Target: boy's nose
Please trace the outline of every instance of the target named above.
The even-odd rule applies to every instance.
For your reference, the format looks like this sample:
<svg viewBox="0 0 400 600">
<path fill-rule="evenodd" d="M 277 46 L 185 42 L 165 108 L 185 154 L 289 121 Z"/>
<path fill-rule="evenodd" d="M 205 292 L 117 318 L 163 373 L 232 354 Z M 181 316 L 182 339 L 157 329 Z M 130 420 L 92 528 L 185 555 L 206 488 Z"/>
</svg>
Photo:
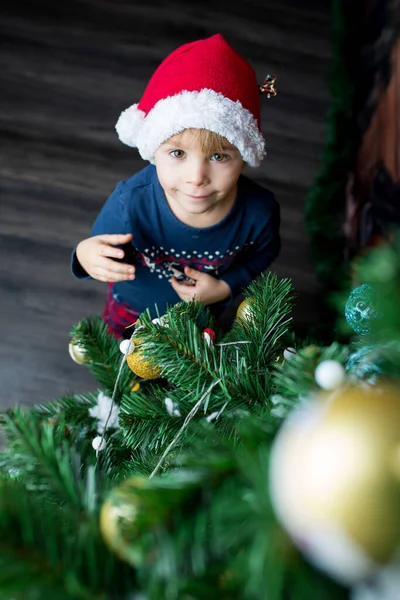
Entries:
<svg viewBox="0 0 400 600">
<path fill-rule="evenodd" d="M 199 186 L 203 185 L 208 182 L 208 177 L 206 165 L 201 161 L 194 161 L 189 165 L 187 167 L 186 182 L 192 185 Z"/>
</svg>

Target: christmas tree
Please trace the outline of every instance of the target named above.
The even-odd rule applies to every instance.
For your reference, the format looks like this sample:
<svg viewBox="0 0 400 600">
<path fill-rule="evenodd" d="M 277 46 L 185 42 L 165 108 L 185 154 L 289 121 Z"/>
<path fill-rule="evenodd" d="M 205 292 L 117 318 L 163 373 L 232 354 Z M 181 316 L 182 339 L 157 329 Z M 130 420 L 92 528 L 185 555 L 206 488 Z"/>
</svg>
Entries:
<svg viewBox="0 0 400 600">
<path fill-rule="evenodd" d="M 394 474 L 377 480 L 375 471 L 362 469 L 363 461 L 347 443 L 325 447 L 331 436 L 332 422 L 347 425 L 355 413 L 372 453 L 369 463 L 382 467 L 383 454 L 395 445 L 400 418 L 397 403 L 400 325 L 397 307 L 400 296 L 400 255 L 395 246 L 382 248 L 357 267 L 362 286 L 353 292 L 346 305 L 347 322 L 357 334 L 346 346 L 335 342 L 328 346 L 297 340 L 291 330 L 292 287 L 289 281 L 268 273 L 249 286 L 230 331 L 220 332 L 210 313 L 199 302 L 181 303 L 154 321 L 144 312 L 129 339 L 120 344 L 97 316 L 81 322 L 72 330 L 70 355 L 90 369 L 99 384 L 98 392 L 65 397 L 30 409 L 13 409 L 0 416 L 7 444 L 0 458 L 0 597 L 6 599 L 173 599 L 326 600 L 346 598 L 391 561 L 399 541 L 397 522 L 400 488 Z M 365 513 L 369 526 L 353 527 L 357 511 L 353 502 L 362 502 L 364 490 L 378 499 Z M 343 478 L 343 464 L 364 476 Z M 334 459 L 343 446 L 346 450 L 338 469 Z M 330 503 L 319 484 L 325 477 Z M 387 420 L 378 419 L 387 403 Z M 303 413 L 312 416 L 304 430 Z M 386 529 L 381 519 L 383 512 L 390 521 Z M 325 457 L 321 464 L 314 464 L 318 455 Z M 344 537 L 348 554 L 343 561 Z"/>
</svg>

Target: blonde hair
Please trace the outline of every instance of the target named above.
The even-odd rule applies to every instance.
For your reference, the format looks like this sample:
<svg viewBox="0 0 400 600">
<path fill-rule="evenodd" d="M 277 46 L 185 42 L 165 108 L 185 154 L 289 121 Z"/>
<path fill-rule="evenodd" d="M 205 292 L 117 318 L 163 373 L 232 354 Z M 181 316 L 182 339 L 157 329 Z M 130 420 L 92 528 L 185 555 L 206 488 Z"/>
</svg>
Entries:
<svg viewBox="0 0 400 600">
<path fill-rule="evenodd" d="M 237 150 L 237 148 L 233 145 L 224 137 L 206 129 L 201 129 L 189 128 L 172 137 L 175 138 L 179 138 L 181 142 L 183 138 L 187 133 L 196 136 L 202 150 L 205 154 L 220 153 L 229 150 Z"/>
</svg>

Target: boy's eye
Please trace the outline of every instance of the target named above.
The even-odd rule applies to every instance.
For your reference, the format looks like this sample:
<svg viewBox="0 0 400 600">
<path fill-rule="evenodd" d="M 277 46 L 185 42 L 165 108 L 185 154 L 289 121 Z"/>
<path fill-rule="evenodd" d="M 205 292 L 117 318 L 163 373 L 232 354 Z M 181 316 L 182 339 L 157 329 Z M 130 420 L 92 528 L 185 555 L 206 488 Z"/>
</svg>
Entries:
<svg viewBox="0 0 400 600">
<path fill-rule="evenodd" d="M 174 157 L 179 159 L 184 157 L 184 151 L 180 150 L 174 150 L 170 152 L 170 155 Z"/>
<path fill-rule="evenodd" d="M 223 162 L 228 159 L 228 155 L 220 153 L 213 153 L 210 158 L 210 160 L 217 162 Z"/>
</svg>

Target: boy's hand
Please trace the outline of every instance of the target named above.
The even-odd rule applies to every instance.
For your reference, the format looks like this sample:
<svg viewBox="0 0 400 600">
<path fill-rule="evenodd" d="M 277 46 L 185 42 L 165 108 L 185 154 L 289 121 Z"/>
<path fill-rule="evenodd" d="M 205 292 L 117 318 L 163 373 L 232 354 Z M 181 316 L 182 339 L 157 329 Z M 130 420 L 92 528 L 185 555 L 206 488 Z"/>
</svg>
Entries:
<svg viewBox="0 0 400 600">
<path fill-rule="evenodd" d="M 79 261 L 84 270 L 93 278 L 100 281 L 109 282 L 114 282 L 126 280 L 131 280 L 135 278 L 135 266 L 122 263 L 111 259 L 116 258 L 121 259 L 125 256 L 123 249 L 113 247 L 131 242 L 132 234 L 106 234 L 96 236 L 86 239 L 79 243 L 76 250 L 76 254 Z"/>
<path fill-rule="evenodd" d="M 171 280 L 171 285 L 182 301 L 189 302 L 195 298 L 200 301 L 205 305 L 213 304 L 226 299 L 230 296 L 230 288 L 227 283 L 208 274 L 189 267 L 185 267 L 184 271 L 187 276 L 194 280 L 194 283 L 184 282 L 179 282 L 174 276 Z"/>
</svg>

